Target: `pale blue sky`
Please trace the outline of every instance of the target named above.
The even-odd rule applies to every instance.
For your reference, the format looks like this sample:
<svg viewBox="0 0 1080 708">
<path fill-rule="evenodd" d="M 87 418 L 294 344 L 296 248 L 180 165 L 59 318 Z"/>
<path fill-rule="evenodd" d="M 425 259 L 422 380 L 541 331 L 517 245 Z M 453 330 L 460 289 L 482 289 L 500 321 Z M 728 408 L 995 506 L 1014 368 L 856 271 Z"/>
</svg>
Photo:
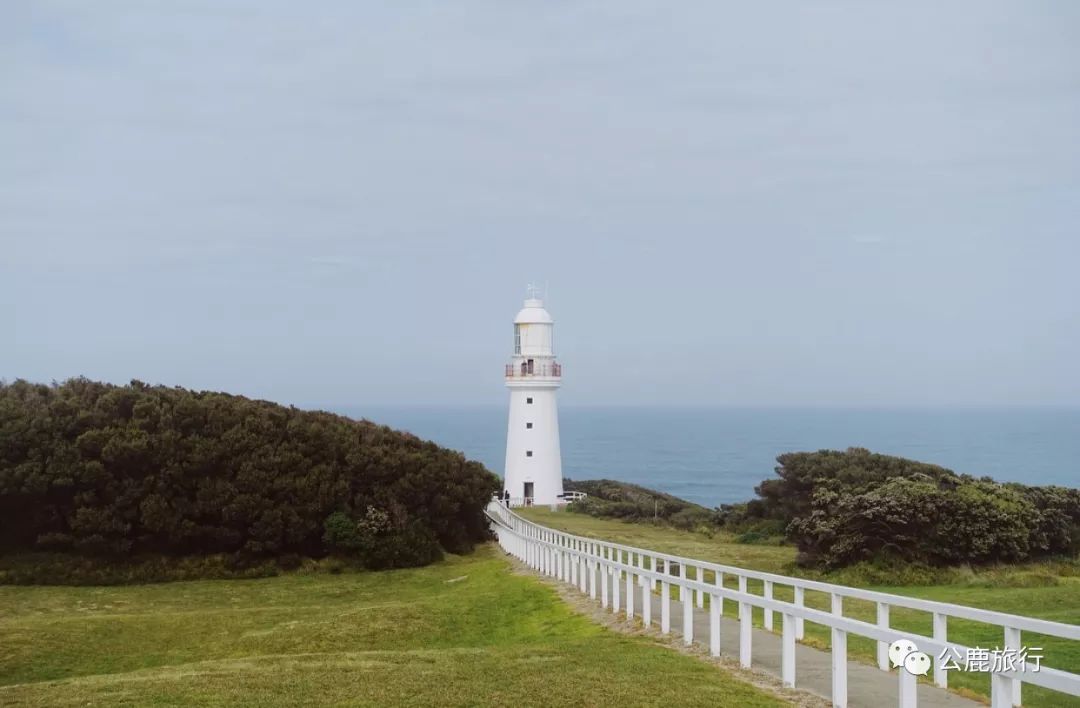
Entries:
<svg viewBox="0 0 1080 708">
<path fill-rule="evenodd" d="M 511 322 L 530 280 L 548 281 L 567 403 L 871 405 L 1080 403 L 1080 2 L 747 3 L 579 2 L 206 2 L 4 2 L 0 8 L 0 377 L 49 381 L 76 375 L 220 389 L 299 404 L 502 403 L 501 369 L 512 345 Z"/>
</svg>

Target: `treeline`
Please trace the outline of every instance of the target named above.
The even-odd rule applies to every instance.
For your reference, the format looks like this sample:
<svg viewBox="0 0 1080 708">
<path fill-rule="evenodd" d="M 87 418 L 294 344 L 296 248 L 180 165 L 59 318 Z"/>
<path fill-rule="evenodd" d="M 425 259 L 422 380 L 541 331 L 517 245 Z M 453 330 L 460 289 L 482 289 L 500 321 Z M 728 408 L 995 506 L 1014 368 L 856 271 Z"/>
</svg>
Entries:
<svg viewBox="0 0 1080 708">
<path fill-rule="evenodd" d="M 1080 490 L 1055 486 L 1037 487 L 957 474 L 938 466 L 853 448 L 843 451 L 797 452 L 778 456 L 777 477 L 763 482 L 755 488 L 758 499 L 720 508 L 720 518 L 730 528 L 766 527 L 780 529 L 798 546 L 800 564 L 829 569 L 866 561 L 895 559 L 932 565 L 979 564 L 1002 561 L 1022 561 L 1057 555 L 1075 556 L 1080 550 Z"/>
<path fill-rule="evenodd" d="M 0 553 L 53 550 L 91 557 L 119 558 L 141 553 L 174 555 L 233 553 L 236 559 L 343 554 L 371 569 L 426 564 L 448 552 L 465 552 L 487 537 L 483 509 L 500 482 L 493 474 L 460 454 L 381 425 L 224 394 L 147 385 L 137 381 L 117 386 L 76 378 L 57 385 L 0 382 Z"/>
</svg>

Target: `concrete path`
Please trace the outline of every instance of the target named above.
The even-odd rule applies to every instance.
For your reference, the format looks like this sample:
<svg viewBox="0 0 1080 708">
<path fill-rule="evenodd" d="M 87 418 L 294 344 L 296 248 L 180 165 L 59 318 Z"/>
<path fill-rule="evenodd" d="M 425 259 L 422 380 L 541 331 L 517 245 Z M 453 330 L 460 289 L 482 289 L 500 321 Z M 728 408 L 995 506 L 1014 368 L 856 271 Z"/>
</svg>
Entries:
<svg viewBox="0 0 1080 708">
<path fill-rule="evenodd" d="M 881 708 L 898 705 L 899 678 L 896 670 L 885 672 L 874 666 L 849 660 L 847 668 L 848 678 L 848 705 L 854 707 Z M 800 644 L 796 645 L 796 665 L 795 688 L 811 692 L 827 699 L 831 697 L 831 653 Z M 780 677 L 781 673 L 781 635 L 755 627 L 752 634 L 752 667 Z M 970 708 L 985 705 L 920 681 L 917 691 L 919 708 Z M 734 618 L 721 617 L 721 655 L 738 658 L 739 624 Z M 709 610 L 694 607 L 693 622 L 693 642 L 709 647 Z M 671 600 L 670 618 L 671 634 L 682 637 L 683 607 L 681 601 Z M 662 598 L 654 592 L 651 596 L 651 613 L 652 627 L 658 631 L 660 626 Z M 612 584 L 618 587 L 620 614 L 625 615 L 625 577 L 622 582 Z M 641 619 L 641 595 L 639 587 L 634 598 L 635 617 Z M 774 615 L 779 630 L 780 616 Z"/>
</svg>

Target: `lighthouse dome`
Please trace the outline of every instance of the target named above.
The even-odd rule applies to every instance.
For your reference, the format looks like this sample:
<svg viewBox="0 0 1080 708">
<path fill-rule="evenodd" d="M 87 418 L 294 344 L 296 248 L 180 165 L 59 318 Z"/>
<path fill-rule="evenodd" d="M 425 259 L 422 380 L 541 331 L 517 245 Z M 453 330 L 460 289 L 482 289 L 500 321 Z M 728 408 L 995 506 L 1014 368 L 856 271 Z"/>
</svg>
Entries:
<svg viewBox="0 0 1080 708">
<path fill-rule="evenodd" d="M 514 320 L 514 324 L 552 324 L 553 320 L 551 316 L 543 306 L 543 301 L 536 298 L 530 298 L 525 301 L 523 309 L 520 310 Z"/>
</svg>

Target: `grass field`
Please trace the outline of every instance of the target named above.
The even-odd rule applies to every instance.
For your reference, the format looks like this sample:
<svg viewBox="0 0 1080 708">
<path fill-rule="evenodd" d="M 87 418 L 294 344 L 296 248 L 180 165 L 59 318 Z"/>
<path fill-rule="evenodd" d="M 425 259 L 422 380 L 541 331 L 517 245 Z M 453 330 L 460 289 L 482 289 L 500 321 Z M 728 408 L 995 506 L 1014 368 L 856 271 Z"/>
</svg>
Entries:
<svg viewBox="0 0 1080 708">
<path fill-rule="evenodd" d="M 575 613 L 548 587 L 527 576 L 515 575 L 499 552 L 489 545 L 470 557 L 454 557 L 428 568 L 374 573 L 291 575 L 253 580 L 216 580 L 113 587 L 0 587 L 0 706 L 230 705 L 516 705 L 662 705 L 773 706 L 785 703 L 712 665 L 664 647 L 647 638 L 619 635 Z"/>
<path fill-rule="evenodd" d="M 995 610 L 1080 625 L 1080 577 L 1074 564 L 1032 564 L 968 574 L 952 584 L 921 586 L 867 586 L 880 591 Z M 712 537 L 649 524 L 636 524 L 532 507 L 523 515 L 544 525 L 582 535 L 698 559 L 758 570 L 790 574 L 795 552 L 792 546 L 745 544 L 736 543 L 733 534 L 717 533 Z M 1027 633 L 1021 637 L 1025 647 L 1042 647 L 1043 665 L 1080 673 L 1080 643 Z M 993 648 L 1003 645 L 1001 630 L 983 624 L 959 620 L 949 620 L 948 639 L 973 647 Z M 928 635 L 932 632 L 930 615 L 893 607 L 890 616 L 891 626 Z M 1080 700 L 1025 684 L 1024 706 L 1080 706 Z M 950 685 L 984 697 L 990 692 L 986 674 L 950 672 Z M 872 641 L 854 636 L 849 638 L 849 653 L 858 659 L 874 663 L 876 647 Z M 873 622 L 877 620 L 873 604 L 848 600 L 844 604 L 845 615 Z M 806 642 L 822 647 L 829 645 L 829 632 L 824 626 L 806 623 Z M 829 610 L 829 597 L 822 593 L 806 592 L 806 605 Z M 776 588 L 776 599 L 793 600 L 791 590 Z M 725 603 L 725 614 L 734 617 L 737 611 L 735 603 Z M 761 583 L 750 582 L 749 591 L 761 594 Z M 763 623 L 761 611 L 757 609 L 754 622 L 759 626 Z M 734 589 L 738 583 L 732 578 L 724 583 Z M 779 632 L 780 624 L 778 618 L 774 628 Z"/>
</svg>

